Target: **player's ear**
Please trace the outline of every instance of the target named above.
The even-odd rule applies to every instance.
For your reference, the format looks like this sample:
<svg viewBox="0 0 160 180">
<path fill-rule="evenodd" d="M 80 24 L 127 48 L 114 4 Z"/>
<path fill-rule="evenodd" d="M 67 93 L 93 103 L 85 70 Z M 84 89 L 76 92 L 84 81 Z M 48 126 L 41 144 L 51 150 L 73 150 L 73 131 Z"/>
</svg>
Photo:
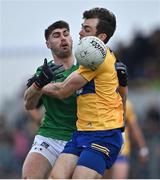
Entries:
<svg viewBox="0 0 160 180">
<path fill-rule="evenodd" d="M 104 43 L 104 41 L 107 37 L 108 36 L 104 33 L 102 33 L 98 35 L 98 39 L 99 37 Z"/>
<path fill-rule="evenodd" d="M 50 49 L 50 44 L 47 40 L 46 42 L 46 46 Z"/>
</svg>

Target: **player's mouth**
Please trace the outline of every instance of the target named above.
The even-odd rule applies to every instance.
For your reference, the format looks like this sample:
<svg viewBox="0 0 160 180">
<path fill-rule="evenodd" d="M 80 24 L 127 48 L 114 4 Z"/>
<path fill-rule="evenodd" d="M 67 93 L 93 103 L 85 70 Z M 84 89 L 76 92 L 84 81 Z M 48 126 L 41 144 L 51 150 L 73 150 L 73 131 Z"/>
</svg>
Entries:
<svg viewBox="0 0 160 180">
<path fill-rule="evenodd" d="M 66 43 L 62 43 L 61 46 L 62 50 L 63 48 L 64 50 L 69 48 L 69 45 Z"/>
</svg>

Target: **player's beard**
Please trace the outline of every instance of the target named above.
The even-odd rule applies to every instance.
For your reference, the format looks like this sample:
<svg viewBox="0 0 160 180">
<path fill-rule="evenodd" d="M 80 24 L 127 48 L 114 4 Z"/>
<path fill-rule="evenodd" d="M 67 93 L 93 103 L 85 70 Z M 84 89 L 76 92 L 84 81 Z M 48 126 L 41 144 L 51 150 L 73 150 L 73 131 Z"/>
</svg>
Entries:
<svg viewBox="0 0 160 180">
<path fill-rule="evenodd" d="M 54 50 L 54 54 L 59 58 L 63 58 L 62 59 L 70 57 L 72 53 L 72 48 L 73 47 L 69 48 L 66 50 Z"/>
<path fill-rule="evenodd" d="M 57 55 L 58 57 L 64 59 L 62 58 L 67 58 L 71 56 L 72 51 L 71 50 L 66 52 L 61 52 Z"/>
</svg>

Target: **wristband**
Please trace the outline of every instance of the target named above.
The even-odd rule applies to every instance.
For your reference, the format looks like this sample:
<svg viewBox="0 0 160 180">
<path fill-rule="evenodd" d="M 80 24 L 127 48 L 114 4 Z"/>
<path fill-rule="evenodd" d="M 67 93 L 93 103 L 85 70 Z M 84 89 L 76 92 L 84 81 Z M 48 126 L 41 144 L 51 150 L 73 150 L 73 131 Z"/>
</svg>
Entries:
<svg viewBox="0 0 160 180">
<path fill-rule="evenodd" d="M 140 149 L 139 154 L 144 157 L 145 156 L 149 154 L 149 151 L 147 147 L 144 147 Z"/>
</svg>

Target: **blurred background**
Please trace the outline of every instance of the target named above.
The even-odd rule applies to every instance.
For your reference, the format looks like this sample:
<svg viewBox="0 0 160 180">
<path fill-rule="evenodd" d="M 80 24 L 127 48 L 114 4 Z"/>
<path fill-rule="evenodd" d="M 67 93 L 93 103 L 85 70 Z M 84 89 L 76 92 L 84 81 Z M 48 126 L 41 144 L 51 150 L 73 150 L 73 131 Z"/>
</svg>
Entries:
<svg viewBox="0 0 160 180">
<path fill-rule="evenodd" d="M 114 37 L 112 37 L 108 45 L 116 54 L 118 59 L 120 59 L 128 66 L 129 78 L 129 97 L 133 104 L 138 118 L 138 121 L 144 135 L 150 154 L 148 163 L 140 163 L 138 159 L 138 148 L 134 141 L 132 141 L 131 166 L 129 178 L 141 178 L 148 179 L 160 178 L 160 121 L 160 0 L 74 0 L 22 0 L 0 0 L 0 178 L 20 178 L 22 165 L 25 157 L 31 146 L 34 136 L 37 132 L 38 126 L 28 114 L 25 110 L 23 104 L 23 96 L 27 80 L 35 71 L 37 67 L 42 64 L 44 58 L 51 59 L 50 51 L 46 48 L 44 36 L 44 30 L 55 21 L 62 19 L 66 21 L 70 24 L 71 32 L 75 46 L 79 37 L 78 33 L 81 27 L 82 17 L 83 11 L 97 6 L 106 8 L 110 10 L 116 15 L 117 21 L 117 28 Z"/>
</svg>

